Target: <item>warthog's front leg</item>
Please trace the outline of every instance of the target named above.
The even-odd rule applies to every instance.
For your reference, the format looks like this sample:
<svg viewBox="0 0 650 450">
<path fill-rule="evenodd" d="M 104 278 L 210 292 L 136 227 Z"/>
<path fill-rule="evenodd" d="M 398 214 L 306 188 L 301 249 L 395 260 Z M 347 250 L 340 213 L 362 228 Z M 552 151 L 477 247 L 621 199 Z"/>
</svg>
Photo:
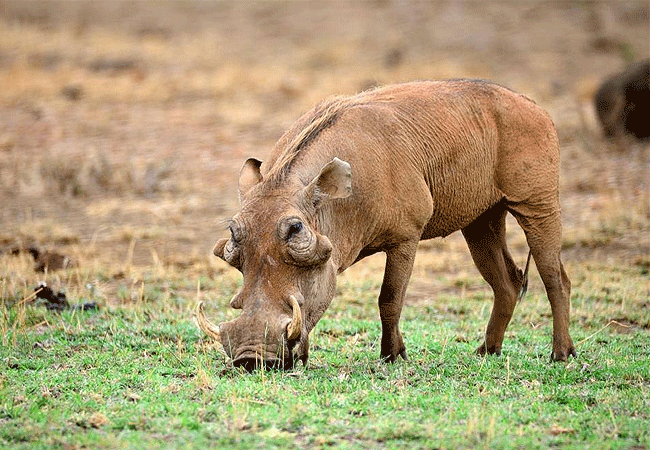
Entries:
<svg viewBox="0 0 650 450">
<path fill-rule="evenodd" d="M 417 241 L 400 245 L 386 251 L 386 266 L 378 302 L 382 326 L 381 357 L 388 362 L 394 362 L 398 356 L 407 359 L 405 346 L 398 326 L 406 290 L 412 271 L 417 245 Z"/>
</svg>

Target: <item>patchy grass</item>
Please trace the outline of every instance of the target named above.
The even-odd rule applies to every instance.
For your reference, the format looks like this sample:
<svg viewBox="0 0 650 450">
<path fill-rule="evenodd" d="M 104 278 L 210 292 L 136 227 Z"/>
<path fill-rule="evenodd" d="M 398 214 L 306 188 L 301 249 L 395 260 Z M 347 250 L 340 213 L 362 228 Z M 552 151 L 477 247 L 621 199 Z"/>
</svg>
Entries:
<svg viewBox="0 0 650 450">
<path fill-rule="evenodd" d="M 543 293 L 535 288 L 518 307 L 504 343 L 503 356 L 482 358 L 473 355 L 489 315 L 491 298 L 485 293 L 463 298 L 453 294 L 442 295 L 437 301 L 406 305 L 402 325 L 410 360 L 387 365 L 378 360 L 380 330 L 375 301 L 381 273 L 373 269 L 382 262 L 380 258 L 357 270 L 366 276 L 341 278 L 339 294 L 312 335 L 310 363 L 291 372 L 261 371 L 249 374 L 233 368 L 215 343 L 205 340 L 193 324 L 191 310 L 197 297 L 217 297 L 207 312 L 217 322 L 237 315 L 224 306 L 239 284 L 238 276 L 229 271 L 212 280 L 205 265 L 178 272 L 174 267 L 127 273 L 118 290 L 119 304 L 103 301 L 99 293 L 81 285 L 87 280 L 70 271 L 58 279 L 68 287 L 72 304 L 99 300 L 103 307 L 97 312 L 67 311 L 56 315 L 32 303 L 27 286 L 23 292 L 3 292 L 0 321 L 2 344 L 0 352 L 0 444 L 5 448 L 93 447 L 167 447 L 294 448 L 311 447 L 362 448 L 529 448 L 572 447 L 644 448 L 650 444 L 648 429 L 650 370 L 648 362 L 650 343 L 650 278 L 637 267 L 588 266 L 574 276 L 572 331 L 580 356 L 566 364 L 549 363 L 551 327 L 550 309 Z"/>
</svg>

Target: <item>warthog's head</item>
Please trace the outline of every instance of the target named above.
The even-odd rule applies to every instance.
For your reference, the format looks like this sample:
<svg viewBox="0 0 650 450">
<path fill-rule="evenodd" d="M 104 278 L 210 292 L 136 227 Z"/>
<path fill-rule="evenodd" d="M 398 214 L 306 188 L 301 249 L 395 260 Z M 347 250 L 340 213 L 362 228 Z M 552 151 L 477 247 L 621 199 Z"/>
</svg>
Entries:
<svg viewBox="0 0 650 450">
<path fill-rule="evenodd" d="M 250 370 L 261 366 L 290 369 L 298 359 L 306 362 L 308 355 L 308 335 L 329 305 L 334 293 L 337 268 L 332 259 L 333 245 L 323 230 L 328 230 L 327 215 L 323 213 L 329 200 L 348 197 L 351 192 L 351 173 L 349 164 L 336 158 L 321 169 L 313 178 L 306 174 L 264 179 L 260 171 L 261 162 L 254 159 L 247 160 L 240 173 L 239 188 L 241 210 L 229 223 L 230 237 L 217 241 L 213 253 L 243 273 L 243 287 L 230 301 L 230 307 L 242 310 L 240 317 L 216 327 L 206 320 L 200 303 L 197 312 L 199 327 L 209 335 L 219 340 L 235 365 Z"/>
</svg>

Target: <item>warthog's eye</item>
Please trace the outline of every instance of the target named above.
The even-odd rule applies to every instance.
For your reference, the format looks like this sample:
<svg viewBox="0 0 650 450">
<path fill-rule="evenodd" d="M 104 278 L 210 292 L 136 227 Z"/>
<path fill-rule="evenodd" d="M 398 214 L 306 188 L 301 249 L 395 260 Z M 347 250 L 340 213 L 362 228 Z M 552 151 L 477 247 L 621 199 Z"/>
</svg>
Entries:
<svg viewBox="0 0 650 450">
<path fill-rule="evenodd" d="M 292 217 L 287 219 L 283 220 L 279 223 L 278 232 L 279 238 L 284 240 L 288 242 L 294 240 L 300 236 L 305 229 L 303 222 L 299 218 L 295 217 Z"/>
<path fill-rule="evenodd" d="M 303 229 L 303 225 L 302 222 L 295 222 L 290 225 L 287 232 L 287 240 L 291 239 L 293 237 L 297 234 Z"/>
<path fill-rule="evenodd" d="M 321 264 L 328 259 L 332 249 L 331 244 L 327 238 L 321 235 L 307 226 L 297 217 L 290 217 L 279 222 L 278 227 L 278 237 L 285 241 L 285 262 L 295 265 L 305 267 Z"/>
</svg>

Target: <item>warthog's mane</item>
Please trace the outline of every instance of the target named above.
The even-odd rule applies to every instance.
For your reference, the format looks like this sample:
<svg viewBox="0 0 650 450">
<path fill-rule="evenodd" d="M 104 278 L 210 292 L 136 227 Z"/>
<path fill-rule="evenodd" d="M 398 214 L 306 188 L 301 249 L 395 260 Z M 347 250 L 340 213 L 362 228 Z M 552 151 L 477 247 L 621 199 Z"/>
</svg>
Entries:
<svg viewBox="0 0 650 450">
<path fill-rule="evenodd" d="M 353 107 L 369 104 L 380 100 L 376 99 L 370 100 L 367 95 L 376 90 L 372 89 L 353 96 L 336 96 L 326 99 L 315 106 L 305 120 L 299 122 L 286 132 L 276 145 L 276 151 L 281 150 L 279 155 L 265 176 L 266 180 L 276 184 L 281 183 L 305 149 L 325 130 L 335 124 L 343 112 Z"/>
<path fill-rule="evenodd" d="M 309 122 L 298 131 L 293 128 L 287 131 L 277 144 L 282 150 L 280 155 L 266 175 L 267 180 L 274 180 L 277 184 L 288 174 L 302 150 L 311 144 L 321 132 L 335 123 L 341 112 L 347 108 L 351 101 L 351 97 L 337 96 L 325 100 L 315 106 L 311 112 L 311 117 L 308 118 Z"/>
</svg>

